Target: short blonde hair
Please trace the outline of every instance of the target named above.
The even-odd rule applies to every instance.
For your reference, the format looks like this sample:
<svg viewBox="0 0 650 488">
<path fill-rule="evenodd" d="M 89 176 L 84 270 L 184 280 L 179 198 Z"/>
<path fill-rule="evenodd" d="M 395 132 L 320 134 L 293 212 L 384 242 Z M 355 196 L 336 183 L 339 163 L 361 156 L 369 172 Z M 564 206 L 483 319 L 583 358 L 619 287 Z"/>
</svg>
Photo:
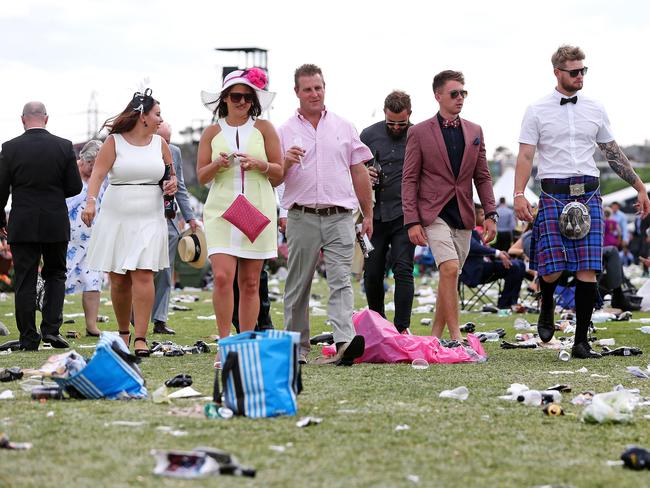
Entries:
<svg viewBox="0 0 650 488">
<path fill-rule="evenodd" d="M 558 68 L 563 67 L 566 62 L 575 60 L 579 61 L 585 59 L 585 54 L 580 48 L 576 46 L 566 45 L 561 45 L 551 57 L 551 61 L 554 68 Z"/>
</svg>

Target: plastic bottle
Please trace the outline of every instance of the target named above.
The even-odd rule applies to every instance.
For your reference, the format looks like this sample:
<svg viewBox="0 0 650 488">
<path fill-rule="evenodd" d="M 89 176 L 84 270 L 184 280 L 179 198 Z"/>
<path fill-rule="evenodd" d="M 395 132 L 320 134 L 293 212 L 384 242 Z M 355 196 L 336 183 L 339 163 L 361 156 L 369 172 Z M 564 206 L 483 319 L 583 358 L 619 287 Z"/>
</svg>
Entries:
<svg viewBox="0 0 650 488">
<path fill-rule="evenodd" d="M 499 341 L 500 338 L 499 333 L 495 332 L 484 332 L 480 334 L 481 336 L 486 338 L 486 341 L 492 342 Z"/>
<path fill-rule="evenodd" d="M 526 319 L 522 318 L 516 318 L 514 322 L 514 326 L 515 330 L 529 330 L 531 327 L 531 325 Z"/>
<path fill-rule="evenodd" d="M 562 396 L 560 392 L 555 390 L 545 390 L 540 392 L 542 396 L 541 400 L 542 404 L 559 403 L 562 401 Z"/>
<path fill-rule="evenodd" d="M 520 393 L 517 398 L 517 401 L 529 406 L 540 406 L 542 403 L 542 395 L 540 391 L 534 390 L 528 390 Z"/>
</svg>

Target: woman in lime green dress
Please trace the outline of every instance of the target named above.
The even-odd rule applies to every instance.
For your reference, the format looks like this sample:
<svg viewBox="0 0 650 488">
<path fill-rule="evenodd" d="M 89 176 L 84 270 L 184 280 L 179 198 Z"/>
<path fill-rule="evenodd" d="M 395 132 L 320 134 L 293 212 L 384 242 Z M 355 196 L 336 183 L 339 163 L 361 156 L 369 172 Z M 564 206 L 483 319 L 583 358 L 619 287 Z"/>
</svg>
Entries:
<svg viewBox="0 0 650 488">
<path fill-rule="evenodd" d="M 253 68 L 248 70 L 236 70 L 226 76 L 220 94 L 202 93 L 204 104 L 218 116 L 217 123 L 205 129 L 200 140 L 197 163 L 197 176 L 201 184 L 212 183 L 204 209 L 204 222 L 209 255 L 214 279 L 213 300 L 219 336 L 227 337 L 231 330 L 234 301 L 233 280 L 237 272 L 240 293 L 239 308 L 240 331 L 254 330 L 259 310 L 259 279 L 264 260 L 277 256 L 276 200 L 273 189 L 281 180 L 283 173 L 279 138 L 271 122 L 257 118 L 270 104 L 275 95 L 266 91 L 266 75 L 260 68 Z M 253 241 L 222 216 L 242 190 L 243 186 L 245 198 L 271 221 Z"/>
</svg>

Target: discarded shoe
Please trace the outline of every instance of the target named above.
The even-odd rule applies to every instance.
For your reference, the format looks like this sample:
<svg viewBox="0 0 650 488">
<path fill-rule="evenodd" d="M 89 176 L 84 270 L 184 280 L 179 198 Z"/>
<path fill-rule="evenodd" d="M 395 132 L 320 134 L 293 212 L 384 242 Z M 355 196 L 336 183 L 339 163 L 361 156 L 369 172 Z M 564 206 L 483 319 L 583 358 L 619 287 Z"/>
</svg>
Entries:
<svg viewBox="0 0 650 488">
<path fill-rule="evenodd" d="M 20 350 L 21 348 L 20 344 L 20 340 L 12 340 L 4 343 L 0 345 L 0 351 L 13 350 Z M 38 346 L 34 349 L 34 350 L 38 350 Z"/>
<path fill-rule="evenodd" d="M 22 368 L 18 367 L 13 367 L 0 370 L 0 382 L 8 382 L 21 379 L 23 376 Z"/>
<path fill-rule="evenodd" d="M 473 333 L 476 329 L 476 325 L 472 322 L 467 322 L 467 323 L 461 326 L 460 327 L 460 331 L 464 333 Z"/>
<path fill-rule="evenodd" d="M 165 386 L 170 387 L 187 387 L 192 385 L 193 381 L 191 375 L 187 374 L 180 374 L 166 381 L 165 382 Z"/>
<path fill-rule="evenodd" d="M 613 350 L 606 346 L 603 345 L 601 355 L 604 356 L 633 356 L 642 355 L 643 353 L 641 349 L 634 347 L 619 347 Z"/>
<path fill-rule="evenodd" d="M 499 310 L 496 306 L 492 305 L 484 305 L 481 310 L 482 312 L 497 313 L 499 312 Z"/>
<path fill-rule="evenodd" d="M 314 336 L 310 338 L 310 344 L 312 345 L 316 345 L 320 343 L 333 344 L 334 342 L 333 333 L 323 333 Z"/>
</svg>

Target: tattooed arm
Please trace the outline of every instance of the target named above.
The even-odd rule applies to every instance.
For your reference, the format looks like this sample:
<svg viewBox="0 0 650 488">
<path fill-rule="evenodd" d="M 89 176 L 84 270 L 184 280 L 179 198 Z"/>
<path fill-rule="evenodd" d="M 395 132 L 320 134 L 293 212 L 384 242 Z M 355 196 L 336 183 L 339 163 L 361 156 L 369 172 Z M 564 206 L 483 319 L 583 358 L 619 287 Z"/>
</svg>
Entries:
<svg viewBox="0 0 650 488">
<path fill-rule="evenodd" d="M 638 190 L 637 183 L 641 183 L 638 177 L 626 156 L 615 141 L 613 141 L 606 143 L 598 143 L 598 146 L 604 154 L 612 170 L 620 177 Z"/>
<path fill-rule="evenodd" d="M 638 193 L 638 203 L 636 204 L 637 210 L 644 218 L 650 213 L 650 202 L 644 184 L 635 172 L 626 156 L 615 141 L 606 143 L 598 143 L 598 147 L 603 151 L 610 166 L 617 175 L 636 189 Z"/>
</svg>

